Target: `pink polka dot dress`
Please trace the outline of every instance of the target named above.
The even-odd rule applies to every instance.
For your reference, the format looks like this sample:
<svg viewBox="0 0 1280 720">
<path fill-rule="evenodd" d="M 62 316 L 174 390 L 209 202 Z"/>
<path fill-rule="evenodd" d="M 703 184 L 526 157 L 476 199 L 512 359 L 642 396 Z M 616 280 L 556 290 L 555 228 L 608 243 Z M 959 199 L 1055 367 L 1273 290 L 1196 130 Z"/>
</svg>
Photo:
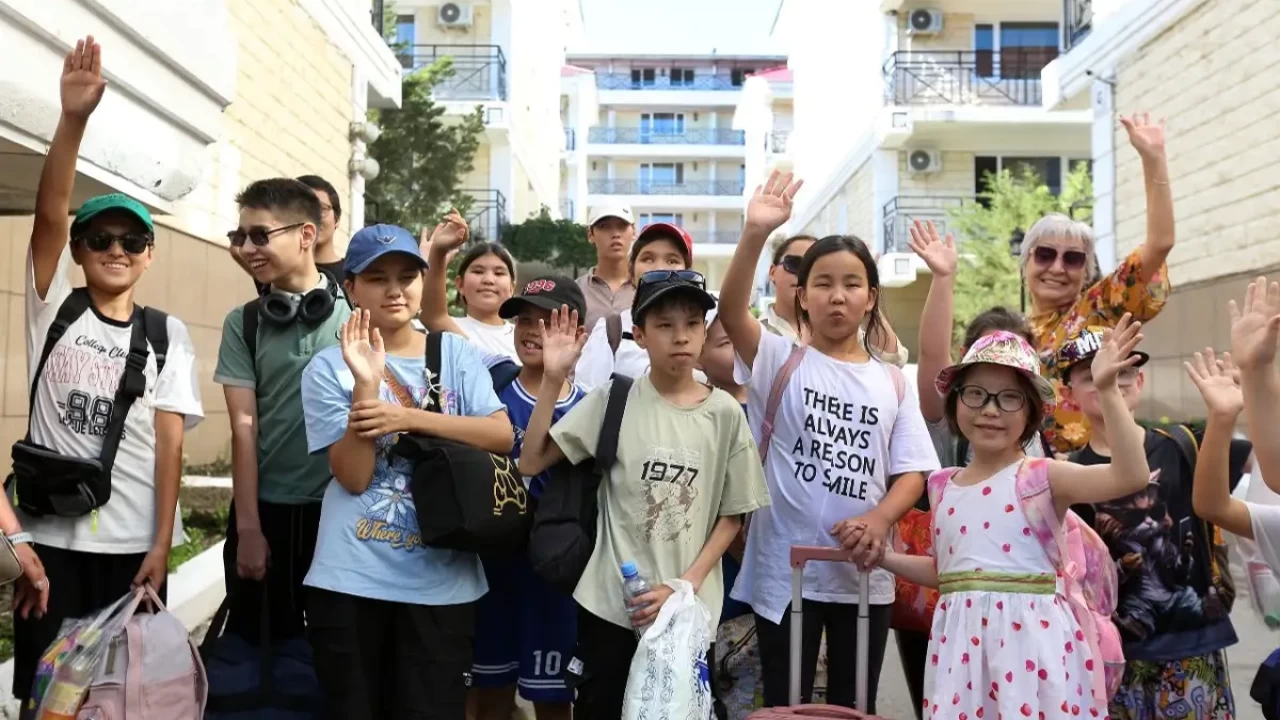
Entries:
<svg viewBox="0 0 1280 720">
<path fill-rule="evenodd" d="M 934 518 L 934 548 L 942 595 L 934 615 L 926 671 L 925 716 L 955 720 L 999 720 L 1077 718 L 1105 718 L 1107 707 L 1092 699 L 1089 648 L 1069 607 L 1055 593 L 1061 590 L 1055 570 L 1029 527 L 1015 492 L 1017 463 L 976 485 L 964 486 L 947 481 Z"/>
</svg>

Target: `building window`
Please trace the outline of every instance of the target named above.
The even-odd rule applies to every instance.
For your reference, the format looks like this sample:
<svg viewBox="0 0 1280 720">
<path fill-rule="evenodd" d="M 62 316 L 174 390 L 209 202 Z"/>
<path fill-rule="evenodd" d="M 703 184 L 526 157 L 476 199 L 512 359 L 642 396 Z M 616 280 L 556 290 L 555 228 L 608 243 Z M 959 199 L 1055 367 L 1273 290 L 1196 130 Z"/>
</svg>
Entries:
<svg viewBox="0 0 1280 720">
<path fill-rule="evenodd" d="M 974 35 L 975 63 L 975 72 L 978 77 L 994 77 L 994 27 L 989 24 L 980 24 L 975 26 Z"/>
<path fill-rule="evenodd" d="M 650 224 L 659 222 L 672 224 L 678 227 L 683 227 L 683 221 L 684 217 L 682 213 L 640 213 L 640 219 L 642 227 Z"/>
<path fill-rule="evenodd" d="M 643 188 L 679 185 L 684 184 L 684 163 L 645 163 L 640 166 L 640 183 Z"/>
<path fill-rule="evenodd" d="M 694 82 L 694 69 L 673 67 L 670 72 L 670 86 L 691 86 Z"/>
<path fill-rule="evenodd" d="M 681 113 L 642 113 L 641 118 L 641 141 L 646 142 L 651 135 L 677 135 L 685 132 L 685 115 Z"/>
<path fill-rule="evenodd" d="M 413 67 L 413 46 L 416 40 L 415 27 L 415 19 L 413 15 L 398 15 L 396 19 L 395 36 L 393 47 L 399 55 L 402 66 L 408 68 Z"/>
<path fill-rule="evenodd" d="M 631 70 L 631 81 L 633 87 L 652 87 L 655 83 L 655 69 L 651 68 L 637 68 Z"/>
<path fill-rule="evenodd" d="M 988 191 L 987 176 L 1003 170 L 1009 171 L 1015 180 L 1020 180 L 1029 172 L 1034 174 L 1040 183 L 1046 186 L 1053 195 L 1059 195 L 1062 190 L 1062 159 L 1058 157 L 1011 157 L 977 156 L 974 163 L 975 173 L 975 193 L 979 194 Z M 979 197 L 978 202 L 989 207 L 989 201 Z"/>
<path fill-rule="evenodd" d="M 1058 56 L 1059 48 L 1059 31 L 1057 23 L 1000 23 L 1000 62 L 999 75 L 1006 79 L 1039 79 L 1043 68 Z"/>
<path fill-rule="evenodd" d="M 739 87 L 743 85 L 747 77 L 755 73 L 755 68 L 735 68 L 731 70 L 731 84 L 735 87 Z"/>
</svg>

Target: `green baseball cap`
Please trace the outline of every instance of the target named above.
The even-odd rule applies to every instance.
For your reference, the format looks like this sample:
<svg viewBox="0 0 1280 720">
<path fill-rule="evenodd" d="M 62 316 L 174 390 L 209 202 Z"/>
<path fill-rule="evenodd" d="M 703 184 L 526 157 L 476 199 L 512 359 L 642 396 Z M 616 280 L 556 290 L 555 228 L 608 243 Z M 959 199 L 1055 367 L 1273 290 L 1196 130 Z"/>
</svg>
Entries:
<svg viewBox="0 0 1280 720">
<path fill-rule="evenodd" d="M 121 193 L 113 193 L 94 197 L 83 203 L 76 214 L 72 225 L 73 229 L 88 223 L 91 219 L 105 212 L 115 210 L 126 212 L 139 220 L 145 227 L 148 232 L 154 232 L 154 225 L 151 214 L 141 203 Z"/>
</svg>

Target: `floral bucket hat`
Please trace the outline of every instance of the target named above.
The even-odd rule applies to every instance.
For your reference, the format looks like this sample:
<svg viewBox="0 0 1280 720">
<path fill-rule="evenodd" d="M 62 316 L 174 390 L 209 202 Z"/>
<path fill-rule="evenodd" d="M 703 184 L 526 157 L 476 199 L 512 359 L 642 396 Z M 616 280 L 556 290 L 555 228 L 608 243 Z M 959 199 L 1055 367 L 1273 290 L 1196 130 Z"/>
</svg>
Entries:
<svg viewBox="0 0 1280 720">
<path fill-rule="evenodd" d="M 941 371 L 934 384 L 937 390 L 943 397 L 951 391 L 957 377 L 965 368 L 978 364 L 992 364 L 1012 368 L 1030 379 L 1047 411 L 1055 402 L 1055 392 L 1051 383 L 1040 375 L 1040 363 L 1037 354 L 1024 338 L 1008 331 L 997 331 L 980 337 L 969 349 L 961 361 Z"/>
<path fill-rule="evenodd" d="M 1091 361 L 1103 345 L 1104 332 L 1107 328 L 1095 325 L 1090 325 L 1074 336 L 1070 337 L 1056 355 L 1054 359 L 1054 371 L 1064 383 L 1068 380 L 1071 370 L 1076 366 L 1087 361 Z M 1130 354 L 1139 358 L 1133 368 L 1144 366 L 1149 360 L 1149 354 L 1135 350 Z"/>
</svg>

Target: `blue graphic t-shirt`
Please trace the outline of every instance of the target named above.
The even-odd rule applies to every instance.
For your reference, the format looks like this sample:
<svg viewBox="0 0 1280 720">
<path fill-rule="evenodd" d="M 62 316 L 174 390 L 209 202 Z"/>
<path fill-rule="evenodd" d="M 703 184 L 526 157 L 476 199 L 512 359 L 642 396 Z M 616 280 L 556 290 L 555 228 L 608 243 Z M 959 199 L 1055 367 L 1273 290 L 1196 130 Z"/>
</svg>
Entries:
<svg viewBox="0 0 1280 720">
<path fill-rule="evenodd" d="M 505 406 L 515 431 L 515 442 L 512 454 L 512 459 L 518 459 L 527 427 L 536 403 L 536 397 L 527 391 L 517 378 L 499 392 L 498 396 Z M 582 388 L 574 384 L 565 398 L 558 401 L 553 412 L 553 424 L 585 396 Z M 544 471 L 535 478 L 524 478 L 526 486 L 535 497 L 540 496 L 547 480 L 548 473 Z"/>
<path fill-rule="evenodd" d="M 422 546 L 410 485 L 412 465 L 404 459 L 388 455 L 396 437 L 389 435 L 377 439 L 373 477 L 366 491 L 356 496 L 331 479 L 324 496 L 315 554 L 304 585 L 374 599 L 420 605 L 448 605 L 475 601 L 488 590 L 481 563 L 477 555 Z M 346 432 L 354 380 L 337 345 L 320 351 L 307 366 L 302 379 L 302 393 L 309 452 L 322 454 Z M 490 376 L 479 351 L 458 336 L 443 335 L 440 400 L 445 414 L 482 417 L 505 409 L 494 393 Z M 387 367 L 421 407 L 428 393 L 424 358 L 387 356 Z M 392 392 L 384 382 L 379 391 L 383 402 L 398 403 Z"/>
</svg>

